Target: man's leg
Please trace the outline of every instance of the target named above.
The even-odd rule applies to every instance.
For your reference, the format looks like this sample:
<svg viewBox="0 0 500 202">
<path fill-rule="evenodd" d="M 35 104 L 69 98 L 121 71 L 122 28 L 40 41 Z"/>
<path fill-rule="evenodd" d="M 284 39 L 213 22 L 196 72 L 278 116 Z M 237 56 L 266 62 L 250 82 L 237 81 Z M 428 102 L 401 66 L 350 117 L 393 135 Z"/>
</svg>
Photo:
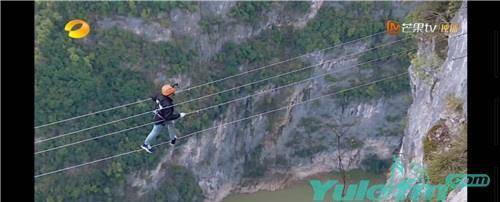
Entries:
<svg viewBox="0 0 500 202">
<path fill-rule="evenodd" d="M 156 137 L 161 131 L 162 130 L 164 126 L 160 124 L 155 124 L 153 127 L 153 128 L 147 137 L 144 142 L 144 144 L 149 145 L 150 145 L 150 144 Z"/>
<path fill-rule="evenodd" d="M 173 121 L 168 121 L 167 123 L 166 121 L 166 126 L 168 130 L 169 136 L 172 144 L 175 144 L 175 139 L 177 138 L 175 130 L 174 123 Z"/>
</svg>

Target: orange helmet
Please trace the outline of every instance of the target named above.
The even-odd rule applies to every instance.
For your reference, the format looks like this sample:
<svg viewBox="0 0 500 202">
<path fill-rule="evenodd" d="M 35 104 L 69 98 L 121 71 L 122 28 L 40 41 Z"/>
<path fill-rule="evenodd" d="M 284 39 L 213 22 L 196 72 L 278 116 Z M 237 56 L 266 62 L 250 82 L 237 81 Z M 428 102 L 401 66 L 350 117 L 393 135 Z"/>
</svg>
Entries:
<svg viewBox="0 0 500 202">
<path fill-rule="evenodd" d="M 176 89 L 170 85 L 166 84 L 167 85 L 163 85 L 161 91 L 162 95 L 167 96 L 169 96 L 175 93 Z"/>
</svg>

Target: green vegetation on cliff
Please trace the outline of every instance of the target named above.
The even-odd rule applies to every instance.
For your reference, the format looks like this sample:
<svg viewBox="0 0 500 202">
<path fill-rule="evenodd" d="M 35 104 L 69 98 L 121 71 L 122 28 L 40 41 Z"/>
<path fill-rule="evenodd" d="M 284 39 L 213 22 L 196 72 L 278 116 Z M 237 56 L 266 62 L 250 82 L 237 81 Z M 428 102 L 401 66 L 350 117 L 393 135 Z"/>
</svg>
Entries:
<svg viewBox="0 0 500 202">
<path fill-rule="evenodd" d="M 291 26 L 273 27 L 264 30 L 258 35 L 240 43 L 225 43 L 222 50 L 201 65 L 199 51 L 194 45 L 197 41 L 184 36 L 169 42 L 151 42 L 133 33 L 116 27 L 105 29 L 98 26 L 101 19 L 122 16 L 140 18 L 146 21 L 159 22 L 163 26 L 168 26 L 168 13 L 177 8 L 190 12 L 199 12 L 199 5 L 195 2 L 35 2 L 35 125 L 42 124 L 146 98 L 160 86 L 158 75 L 165 75 L 169 78 L 187 76 L 192 82 L 192 86 L 264 65 L 368 35 L 383 30 L 383 22 L 372 17 L 384 5 L 365 2 L 345 3 L 343 10 L 325 6 L 320 9 L 316 18 L 311 20 L 304 29 L 295 29 Z M 139 153 L 121 157 L 116 159 L 40 178 L 35 183 L 35 201 L 71 201 L 76 200 L 91 201 L 126 200 L 134 191 L 126 177 L 153 169 L 160 162 L 161 155 L 145 155 Z M 37 155 L 35 161 L 35 174 L 42 173 L 136 149 L 151 128 L 146 127 L 93 141 Z M 178 201 L 202 200 L 202 196 L 193 173 L 180 166 L 168 168 L 180 175 L 166 177 L 166 181 L 157 190 L 153 190 L 143 197 L 150 199 L 167 200 L 177 197 Z M 150 110 L 153 106 L 147 102 L 136 106 L 36 130 L 36 138 L 50 137 Z M 243 79 L 236 79 L 195 90 L 187 94 L 176 95 L 176 102 L 183 101 L 302 67 L 309 63 L 297 61 L 278 65 L 270 69 L 249 74 Z M 145 123 L 151 122 L 151 116 L 144 116 L 37 145 L 38 151 Z M 227 105 L 206 111 L 195 118 L 189 117 L 177 124 L 180 136 L 211 126 L 227 109 Z M 270 7 L 270 3 L 250 2 L 238 2 L 229 14 L 238 21 L 254 23 Z M 187 105 L 179 106 L 180 110 L 187 111 L 230 100 L 269 87 L 261 84 L 247 87 L 238 91 L 225 93 Z M 84 19 L 91 24 L 91 33 L 87 38 L 79 40 L 69 39 L 63 28 L 68 21 L 77 18 Z M 247 177 L 259 177 L 265 174 L 266 168 L 260 157 L 260 151 L 247 156 L 248 162 L 256 163 L 245 171 Z M 314 71 L 310 70 L 265 82 L 276 86 L 288 84 L 311 76 Z M 387 84 L 376 89 L 398 92 L 407 87 L 402 82 L 394 84 Z M 302 2 L 285 5 L 301 14 L 310 7 Z M 280 103 L 275 100 L 264 100 L 259 110 L 270 109 Z M 298 151 L 297 155 L 307 155 L 325 149 L 319 146 L 308 150 Z M 210 25 L 219 23 L 221 19 L 211 19 L 203 25 L 205 31 L 210 30 Z M 368 91 L 371 99 L 385 94 Z M 171 179 L 181 183 L 169 183 Z M 171 191 L 176 194 L 165 195 Z"/>
</svg>

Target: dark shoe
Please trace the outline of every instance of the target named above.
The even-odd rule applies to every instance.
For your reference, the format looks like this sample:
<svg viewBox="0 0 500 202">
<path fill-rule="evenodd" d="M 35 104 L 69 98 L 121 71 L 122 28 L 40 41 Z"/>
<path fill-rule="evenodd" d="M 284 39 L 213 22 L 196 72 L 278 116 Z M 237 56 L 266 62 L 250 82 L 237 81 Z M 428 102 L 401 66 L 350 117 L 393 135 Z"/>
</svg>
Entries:
<svg viewBox="0 0 500 202">
<path fill-rule="evenodd" d="M 170 143 L 171 145 L 175 145 L 177 137 L 174 137 L 174 139 L 172 139 Z"/>
<path fill-rule="evenodd" d="M 141 148 L 145 150 L 146 152 L 151 153 L 153 152 L 152 147 L 149 145 L 144 144 L 140 146 L 142 147 Z"/>
</svg>

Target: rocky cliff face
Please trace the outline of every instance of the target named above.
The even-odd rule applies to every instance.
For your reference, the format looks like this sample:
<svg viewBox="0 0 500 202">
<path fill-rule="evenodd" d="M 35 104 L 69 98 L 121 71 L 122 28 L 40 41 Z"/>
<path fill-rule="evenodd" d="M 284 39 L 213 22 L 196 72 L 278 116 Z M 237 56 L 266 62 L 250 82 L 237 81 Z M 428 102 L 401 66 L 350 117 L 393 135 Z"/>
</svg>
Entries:
<svg viewBox="0 0 500 202">
<path fill-rule="evenodd" d="M 459 35 L 467 32 L 467 14 L 466 3 L 463 3 L 452 22 L 459 22 L 461 28 L 460 32 L 452 35 L 448 40 L 448 50 L 446 59 L 442 64 L 430 62 L 426 63 L 412 64 L 409 69 L 411 77 L 412 95 L 413 101 L 408 111 L 408 122 L 399 156 L 404 166 L 405 173 L 401 173 L 402 175 L 393 179 L 395 183 L 400 182 L 404 179 L 419 179 L 416 184 L 425 182 L 422 173 L 414 172 L 409 172 L 416 166 L 427 167 L 424 158 L 425 154 L 424 143 L 424 139 L 434 134 L 432 131 L 438 127 L 446 128 L 447 132 L 438 133 L 438 138 L 447 138 L 451 140 L 458 138 L 463 127 L 467 121 L 467 56 L 467 35 Z M 428 61 L 432 61 L 436 52 L 436 40 L 428 40 L 420 41 L 417 57 L 422 57 Z M 455 190 L 449 194 L 447 201 L 467 201 L 467 190 L 465 188 L 460 190 Z M 460 103 L 461 109 L 452 108 L 452 102 Z"/>
<path fill-rule="evenodd" d="M 247 193 L 262 190 L 274 190 L 279 189 L 291 182 L 314 174 L 333 171 L 339 168 L 337 160 L 339 152 L 343 160 L 342 165 L 345 169 L 364 168 L 363 161 L 369 157 L 373 160 L 386 161 L 400 145 L 404 127 L 407 121 L 405 117 L 411 101 L 410 92 L 400 92 L 375 98 L 346 100 L 341 96 L 333 96 L 303 105 L 299 105 L 277 112 L 223 127 L 189 138 L 186 144 L 175 150 L 165 149 L 165 156 L 153 171 L 140 171 L 135 175 L 129 177 L 129 183 L 139 190 L 138 196 L 155 189 L 167 170 L 163 165 L 168 164 L 178 164 L 190 169 L 197 177 L 207 201 L 220 201 L 226 196 L 232 193 Z M 296 29 L 302 29 L 309 20 L 313 19 L 320 8 L 326 4 L 334 9 L 342 9 L 342 4 L 338 2 L 313 1 L 309 11 L 302 15 L 292 16 L 283 16 L 283 6 L 272 7 L 265 21 L 250 25 L 235 21 L 227 16 L 230 9 L 234 6 L 234 2 L 208 2 L 201 5 L 198 12 L 175 10 L 171 12 L 169 17 L 171 24 L 167 27 L 157 23 L 126 19 L 121 17 L 103 19 L 99 26 L 106 27 L 119 26 L 153 41 L 168 41 L 187 36 L 196 39 L 191 45 L 200 47 L 202 60 L 207 60 L 221 49 L 222 45 L 228 42 L 238 43 L 255 36 L 271 26 L 291 25 Z M 322 78 L 269 94 L 230 105 L 228 110 L 218 120 L 214 120 L 214 125 L 240 119 L 266 110 L 261 109 L 265 103 L 276 102 L 279 107 L 361 84 L 381 78 L 376 72 L 395 72 L 400 68 L 389 62 L 383 63 L 375 69 L 346 68 L 360 63 L 358 57 L 347 60 L 339 60 L 316 67 L 310 74 L 318 74 L 339 70 L 330 79 Z M 323 61 L 368 49 L 371 41 L 362 41 L 328 52 L 317 53 L 302 59 L 303 63 L 317 64 Z M 200 24 L 200 20 L 208 18 L 224 19 L 222 24 L 207 31 Z M 394 3 L 395 16 L 404 17 L 414 6 Z M 340 144 L 334 131 L 341 131 Z M 266 88 L 273 88 L 278 86 L 270 84 Z M 372 16 L 377 19 L 383 15 Z"/>
</svg>

